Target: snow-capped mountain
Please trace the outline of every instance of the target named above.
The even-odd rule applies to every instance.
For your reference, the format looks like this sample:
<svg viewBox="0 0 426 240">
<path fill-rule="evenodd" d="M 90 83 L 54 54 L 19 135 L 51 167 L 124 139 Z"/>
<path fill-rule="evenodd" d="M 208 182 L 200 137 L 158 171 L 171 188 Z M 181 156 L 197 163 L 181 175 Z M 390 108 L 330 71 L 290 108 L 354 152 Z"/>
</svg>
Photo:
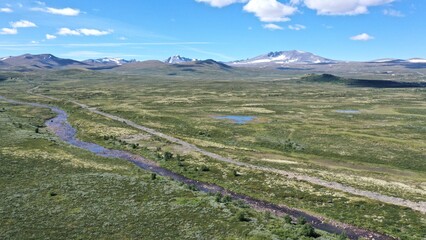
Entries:
<svg viewBox="0 0 426 240">
<path fill-rule="evenodd" d="M 87 64 L 75 60 L 59 58 L 51 54 L 39 54 L 35 55 L 31 54 L 23 54 L 25 55 L 5 57 L 0 59 L 0 63 L 5 66 L 12 68 L 20 68 L 43 69 L 50 69 L 71 68 L 82 68 L 87 67 Z"/>
<path fill-rule="evenodd" d="M 198 60 L 196 59 L 192 59 L 180 56 L 181 55 L 174 55 L 176 56 L 172 56 L 166 59 L 164 62 L 170 64 L 177 64 L 189 62 L 194 62 Z"/>
<path fill-rule="evenodd" d="M 387 58 L 383 58 L 385 59 L 379 59 L 371 61 L 369 62 L 374 63 L 385 63 L 402 64 L 407 64 L 411 63 L 422 64 L 426 63 L 426 59 L 420 58 L 413 58 L 405 60 L 405 59 Z"/>
<path fill-rule="evenodd" d="M 420 58 L 413 58 L 406 60 L 411 63 L 426 63 L 426 59 Z"/>
<path fill-rule="evenodd" d="M 0 61 L 3 61 L 12 57 L 13 56 L 6 56 L 8 57 L 4 57 L 0 58 Z"/>
<path fill-rule="evenodd" d="M 292 51 L 284 51 L 272 52 L 258 56 L 253 58 L 232 62 L 229 64 L 242 65 L 249 65 L 282 64 L 314 64 L 329 63 L 333 63 L 337 62 L 337 61 L 318 56 L 308 52 L 294 50 Z"/>
<path fill-rule="evenodd" d="M 369 62 L 374 63 L 402 63 L 406 62 L 406 60 L 393 58 L 385 58 L 381 59 L 377 59 Z"/>
<path fill-rule="evenodd" d="M 131 60 L 127 60 L 120 58 L 112 58 L 104 57 L 106 58 L 93 59 L 89 59 L 82 62 L 93 65 L 101 64 L 108 65 L 115 65 L 119 66 L 125 64 L 134 62 L 137 61 L 133 59 Z"/>
</svg>

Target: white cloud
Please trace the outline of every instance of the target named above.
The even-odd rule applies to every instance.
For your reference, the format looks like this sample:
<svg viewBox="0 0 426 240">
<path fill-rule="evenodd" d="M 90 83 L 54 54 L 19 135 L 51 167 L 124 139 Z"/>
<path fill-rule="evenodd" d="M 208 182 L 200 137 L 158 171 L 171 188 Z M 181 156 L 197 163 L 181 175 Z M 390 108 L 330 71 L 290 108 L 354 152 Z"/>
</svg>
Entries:
<svg viewBox="0 0 426 240">
<path fill-rule="evenodd" d="M 80 14 L 80 10 L 78 9 L 68 8 L 70 7 L 60 9 L 56 8 L 47 7 L 43 8 L 34 8 L 30 9 L 33 11 L 37 11 L 44 12 L 57 15 L 70 16 L 77 16 Z"/>
<path fill-rule="evenodd" d="M 0 29 L 0 34 L 3 35 L 14 35 L 18 33 L 17 29 L 11 28 L 4 28 Z"/>
<path fill-rule="evenodd" d="M 0 8 L 0 12 L 6 13 L 10 13 L 14 11 L 10 8 Z"/>
<path fill-rule="evenodd" d="M 114 31 L 110 30 L 105 31 L 94 29 L 80 29 L 76 30 L 79 31 L 82 35 L 89 36 L 101 36 L 110 34 Z"/>
<path fill-rule="evenodd" d="M 282 30 L 284 29 L 280 26 L 275 24 L 270 23 L 268 24 L 263 25 L 263 28 L 270 30 Z"/>
<path fill-rule="evenodd" d="M 76 30 L 72 30 L 68 28 L 60 28 L 58 32 L 56 33 L 59 35 L 67 36 L 70 35 L 81 35 L 80 32 L 79 32 Z"/>
<path fill-rule="evenodd" d="M 370 34 L 364 33 L 357 35 L 350 38 L 351 40 L 358 41 L 367 41 L 375 39 L 373 38 L 375 37 L 368 35 Z"/>
<path fill-rule="evenodd" d="M 50 40 L 58 38 L 54 35 L 48 34 L 47 34 L 45 36 L 47 40 Z"/>
<path fill-rule="evenodd" d="M 78 29 L 74 30 L 67 28 L 60 28 L 58 32 L 57 33 L 58 35 L 67 36 L 78 36 L 82 35 L 87 36 L 99 36 L 111 34 L 113 31 L 114 30 L 101 31 L 103 30 L 93 29 L 85 29 L 87 28 L 82 29 Z"/>
<path fill-rule="evenodd" d="M 119 37 L 118 39 L 122 41 L 124 41 L 128 39 L 125 37 Z"/>
<path fill-rule="evenodd" d="M 22 20 L 15 22 L 11 22 L 10 25 L 14 28 L 25 28 L 36 27 L 38 26 L 34 23 L 26 20 Z"/>
<path fill-rule="evenodd" d="M 299 24 L 293 24 L 295 25 L 290 25 L 287 27 L 291 30 L 299 31 L 302 30 L 306 29 L 306 26 Z"/>
<path fill-rule="evenodd" d="M 317 11 L 318 15 L 355 15 L 368 13 L 368 8 L 374 6 L 378 6 L 390 3 L 396 0 L 304 0 L 305 5 L 309 8 Z"/>
<path fill-rule="evenodd" d="M 248 1 L 249 0 L 196 0 L 196 2 L 199 2 L 206 3 L 214 7 L 218 7 L 219 8 L 223 7 L 236 3 L 244 3 Z"/>
<path fill-rule="evenodd" d="M 244 7 L 243 9 L 248 12 L 255 14 L 262 22 L 282 22 L 291 20 L 287 17 L 294 14 L 297 10 L 297 8 L 292 6 L 282 4 L 276 0 L 250 0 Z"/>
<path fill-rule="evenodd" d="M 384 15 L 395 17 L 402 17 L 406 16 L 401 12 L 393 9 L 385 9 L 383 12 Z"/>
</svg>

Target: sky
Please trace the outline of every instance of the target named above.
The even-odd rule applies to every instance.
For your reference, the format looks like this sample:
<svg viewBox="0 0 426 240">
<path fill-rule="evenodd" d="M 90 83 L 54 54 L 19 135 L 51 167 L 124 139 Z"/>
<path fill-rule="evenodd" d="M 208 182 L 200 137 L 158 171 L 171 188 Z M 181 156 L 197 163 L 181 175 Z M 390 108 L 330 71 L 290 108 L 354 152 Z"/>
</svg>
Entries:
<svg viewBox="0 0 426 240">
<path fill-rule="evenodd" d="M 60 57 L 81 60 L 92 58 L 111 57 L 142 60 L 163 60 L 172 55 L 179 55 L 191 58 L 229 61 L 249 58 L 273 51 L 297 50 L 306 51 L 328 58 L 340 60 L 364 61 L 383 58 L 399 58 L 406 59 L 415 57 L 426 58 L 426 1 L 422 0 L 120 0 L 51 0 L 41 1 L 19 0 L 0 0 L 0 56 L 13 56 L 28 53 L 35 54 L 50 53 Z"/>
</svg>

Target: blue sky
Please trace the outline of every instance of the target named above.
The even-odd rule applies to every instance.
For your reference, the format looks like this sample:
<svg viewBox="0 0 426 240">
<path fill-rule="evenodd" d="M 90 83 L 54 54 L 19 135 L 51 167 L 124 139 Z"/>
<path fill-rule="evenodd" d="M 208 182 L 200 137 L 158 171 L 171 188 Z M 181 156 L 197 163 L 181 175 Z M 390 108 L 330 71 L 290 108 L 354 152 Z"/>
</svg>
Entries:
<svg viewBox="0 0 426 240">
<path fill-rule="evenodd" d="M 368 60 L 391 57 L 396 58 L 426 57 L 426 1 L 422 0 L 124 0 L 120 1 L 92 0 L 58 0 L 54 1 L 0 0 L 0 56 L 18 55 L 26 53 L 51 53 L 60 57 L 82 60 L 87 58 L 116 57 L 141 60 L 154 59 L 163 60 L 169 56 L 178 54 L 188 57 L 202 59 L 211 58 L 222 61 L 227 61 L 252 57 L 271 51 L 288 50 L 294 49 L 308 51 L 329 58 L 341 60 Z"/>
</svg>

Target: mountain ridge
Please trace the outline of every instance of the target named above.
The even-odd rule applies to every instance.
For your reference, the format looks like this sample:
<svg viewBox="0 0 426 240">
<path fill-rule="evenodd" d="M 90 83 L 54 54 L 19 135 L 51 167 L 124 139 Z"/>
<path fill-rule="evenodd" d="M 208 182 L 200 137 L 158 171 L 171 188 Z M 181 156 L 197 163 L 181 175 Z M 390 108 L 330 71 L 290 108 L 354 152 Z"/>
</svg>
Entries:
<svg viewBox="0 0 426 240">
<path fill-rule="evenodd" d="M 199 60 L 178 55 L 173 56 L 163 61 L 153 60 L 157 64 L 147 64 L 159 66 L 160 62 L 166 65 L 186 66 L 193 65 L 219 66 L 223 69 L 234 67 L 244 67 L 286 69 L 303 66 L 315 66 L 328 65 L 332 66 L 338 64 L 375 64 L 385 66 L 390 64 L 411 67 L 426 67 L 426 59 L 420 58 L 401 59 L 393 58 L 376 59 L 376 60 L 362 62 L 350 61 L 345 62 L 322 57 L 309 52 L 295 50 L 290 51 L 281 51 L 271 52 L 251 58 L 229 62 L 222 62 L 211 59 L 203 60 Z M 89 59 L 82 61 L 57 57 L 51 54 L 24 54 L 17 56 L 8 56 L 0 58 L 0 69 L 7 69 L 29 70 L 40 69 L 62 69 L 77 68 L 95 70 L 111 69 L 128 65 L 135 67 L 145 65 L 150 61 L 127 60 L 120 58 L 107 58 Z"/>
<path fill-rule="evenodd" d="M 105 58 L 89 59 L 82 61 L 84 63 L 91 64 L 96 65 L 94 64 L 111 65 L 117 65 L 117 66 L 129 63 L 136 62 L 136 60 L 135 59 L 127 60 L 122 58 L 118 58 L 104 57 Z"/>
<path fill-rule="evenodd" d="M 309 52 L 302 51 L 298 50 L 291 50 L 289 51 L 279 51 L 271 52 L 254 57 L 243 60 L 233 61 L 228 64 L 235 65 L 265 65 L 294 64 L 314 64 L 335 63 L 339 61 L 322 57 Z"/>
</svg>

